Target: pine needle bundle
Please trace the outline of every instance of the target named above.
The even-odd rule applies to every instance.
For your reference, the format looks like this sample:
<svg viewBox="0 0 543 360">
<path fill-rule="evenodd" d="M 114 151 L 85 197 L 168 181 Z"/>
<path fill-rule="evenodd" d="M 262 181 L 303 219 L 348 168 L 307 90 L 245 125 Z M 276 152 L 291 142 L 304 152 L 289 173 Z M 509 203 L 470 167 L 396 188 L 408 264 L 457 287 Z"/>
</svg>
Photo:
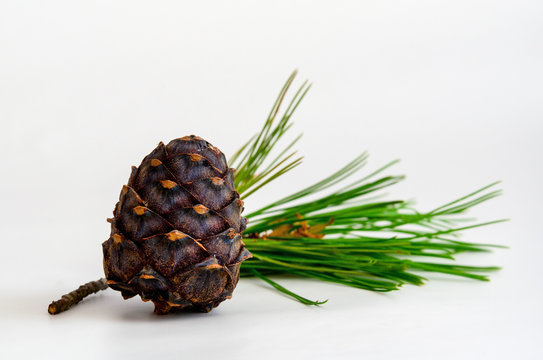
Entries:
<svg viewBox="0 0 543 360">
<path fill-rule="evenodd" d="M 404 176 L 381 175 L 398 161 L 393 161 L 365 176 L 357 178 L 355 174 L 367 164 L 368 154 L 364 152 L 331 175 L 306 188 L 285 197 L 246 215 L 250 222 L 243 239 L 254 257 L 242 265 L 241 276 L 255 276 L 265 281 L 281 292 L 307 305 L 317 305 L 324 302 L 309 300 L 286 289 L 271 279 L 272 275 L 292 275 L 332 282 L 372 291 L 385 292 L 397 289 L 404 284 L 422 285 L 426 279 L 419 272 L 436 272 L 479 280 L 488 281 L 487 272 L 498 270 L 498 267 L 466 266 L 450 263 L 456 254 L 464 252 L 487 252 L 490 248 L 502 246 L 463 242 L 458 236 L 461 231 L 497 223 L 503 220 L 465 225 L 466 219 L 462 217 L 471 207 L 501 195 L 501 191 L 495 189 L 499 182 L 495 182 L 428 212 L 417 211 L 410 202 L 401 200 L 377 201 L 374 194 L 403 180 Z M 300 87 L 280 117 L 278 112 L 296 75 L 295 71 L 283 87 L 261 131 L 232 157 L 231 164 L 240 171 L 236 174 L 236 185 L 243 199 L 302 163 L 302 157 L 295 158 L 296 151 L 290 152 L 300 136 L 279 151 L 275 146 L 292 125 L 291 117 L 311 86 L 306 82 Z M 421 258 L 446 259 L 449 263 L 415 260 Z M 278 154 L 264 167 L 265 160 L 274 152 Z M 337 184 L 344 186 L 337 190 L 330 190 Z"/>
</svg>

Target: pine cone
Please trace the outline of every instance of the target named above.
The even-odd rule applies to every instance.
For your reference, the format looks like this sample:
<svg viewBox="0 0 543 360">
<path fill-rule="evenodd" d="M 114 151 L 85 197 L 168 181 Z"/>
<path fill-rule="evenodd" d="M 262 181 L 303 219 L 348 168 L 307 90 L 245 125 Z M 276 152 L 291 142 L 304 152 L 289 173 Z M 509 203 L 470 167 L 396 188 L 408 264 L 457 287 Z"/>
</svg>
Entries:
<svg viewBox="0 0 543 360">
<path fill-rule="evenodd" d="M 188 307 L 207 312 L 226 299 L 230 298 L 239 278 L 240 263 L 252 255 L 245 249 L 241 236 L 246 227 L 247 219 L 241 216 L 243 204 L 234 186 L 233 169 L 229 168 L 222 152 L 201 138 L 192 135 L 173 140 L 166 146 L 161 142 L 142 162 L 138 168 L 134 167 L 127 185 L 123 186 L 119 200 L 115 207 L 113 219 L 107 219 L 111 224 L 111 237 L 103 243 L 104 269 L 109 287 L 120 291 L 125 300 L 139 294 L 144 301 L 153 301 L 156 313 L 164 314 L 173 309 L 180 309 Z"/>
</svg>

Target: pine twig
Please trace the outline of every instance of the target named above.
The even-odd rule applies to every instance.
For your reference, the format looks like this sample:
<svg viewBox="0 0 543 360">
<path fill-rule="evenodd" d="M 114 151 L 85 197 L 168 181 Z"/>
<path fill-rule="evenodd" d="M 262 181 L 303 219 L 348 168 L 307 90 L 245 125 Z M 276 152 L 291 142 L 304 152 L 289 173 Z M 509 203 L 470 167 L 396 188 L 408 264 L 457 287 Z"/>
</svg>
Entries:
<svg viewBox="0 0 543 360">
<path fill-rule="evenodd" d="M 258 277 L 280 292 L 306 305 L 319 305 L 326 302 L 307 299 L 285 288 L 268 277 L 276 275 L 292 275 L 320 280 L 372 291 L 385 292 L 399 289 L 403 284 L 421 285 L 427 280 L 416 273 L 421 271 L 442 273 L 484 281 L 489 279 L 483 273 L 500 269 L 492 266 L 464 266 L 453 263 L 455 255 L 465 252 L 485 252 L 490 248 L 501 246 L 460 241 L 457 236 L 459 232 L 496 223 L 502 220 L 459 226 L 465 219 L 461 217 L 469 208 L 501 195 L 501 190 L 489 190 L 498 183 L 493 183 L 428 212 L 420 212 L 413 208 L 411 203 L 403 200 L 383 201 L 373 195 L 401 181 L 404 176 L 376 176 L 398 161 L 393 161 L 366 176 L 352 181 L 353 177 L 367 163 L 368 153 L 362 153 L 336 172 L 312 185 L 245 215 L 251 222 L 243 238 L 254 257 L 241 266 L 241 277 Z M 296 75 L 295 70 L 281 90 L 261 130 L 239 149 L 229 161 L 229 167 L 236 168 L 235 185 L 243 200 L 299 165 L 302 160 L 292 149 L 300 135 L 283 147 L 280 142 L 292 125 L 291 117 L 311 86 L 306 81 L 297 91 L 282 116 L 277 114 Z M 104 278 L 83 285 L 49 305 L 48 312 L 55 315 L 67 310 L 89 295 L 108 288 Z M 439 259 L 442 263 L 420 261 L 422 257 Z M 335 189 L 341 183 L 343 187 Z"/>
<path fill-rule="evenodd" d="M 48 306 L 48 310 L 49 314 L 53 315 L 58 314 L 69 309 L 73 306 L 78 303 L 86 297 L 92 294 L 108 288 L 105 277 L 95 281 L 92 281 L 80 286 L 79 288 L 69 293 L 62 296 L 58 301 L 54 301 Z"/>
</svg>

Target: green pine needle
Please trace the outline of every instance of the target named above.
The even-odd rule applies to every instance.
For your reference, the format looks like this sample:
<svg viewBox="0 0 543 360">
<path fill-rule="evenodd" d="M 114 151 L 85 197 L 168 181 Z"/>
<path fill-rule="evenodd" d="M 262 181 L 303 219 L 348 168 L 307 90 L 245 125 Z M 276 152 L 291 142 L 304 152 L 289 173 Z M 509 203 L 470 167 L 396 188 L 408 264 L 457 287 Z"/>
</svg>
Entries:
<svg viewBox="0 0 543 360">
<path fill-rule="evenodd" d="M 272 280 L 253 269 L 251 272 L 255 276 L 261 279 L 269 284 L 278 290 L 306 305 L 320 305 L 325 303 L 329 300 L 321 301 L 316 301 L 310 300 L 290 291 Z"/>
<path fill-rule="evenodd" d="M 457 265 L 453 256 L 465 252 L 485 252 L 500 246 L 459 241 L 459 232 L 504 221 L 500 220 L 459 226 L 469 220 L 461 216 L 470 208 L 500 195 L 502 191 L 494 189 L 498 182 L 488 185 L 428 212 L 417 211 L 410 203 L 402 200 L 382 201 L 375 197 L 381 191 L 403 180 L 403 176 L 380 175 L 397 161 L 391 162 L 366 176 L 348 181 L 367 164 L 368 154 L 363 153 L 329 176 L 313 185 L 278 200 L 246 215 L 251 221 L 244 234 L 245 245 L 253 253 L 253 258 L 243 263 L 240 276 L 256 276 L 286 295 L 306 305 L 318 305 L 324 303 L 307 299 L 288 290 L 269 278 L 274 275 L 293 275 L 337 283 L 363 289 L 381 292 L 396 290 L 404 284 L 422 285 L 426 279 L 416 273 L 421 271 L 442 273 L 485 281 L 489 281 L 486 272 L 498 270 L 498 267 L 468 266 Z M 311 86 L 305 82 L 297 91 L 281 117 L 277 120 L 281 106 L 296 75 L 295 70 L 281 90 L 260 133 L 251 138 L 230 160 L 230 165 L 237 169 L 235 176 L 236 188 L 244 199 L 300 164 L 302 159 L 291 150 L 298 140 L 299 136 L 278 151 L 272 160 L 268 160 L 292 124 L 291 117 Z M 442 261 L 438 262 L 421 261 L 432 258 Z M 345 184 L 339 189 L 334 189 L 338 184 Z"/>
</svg>

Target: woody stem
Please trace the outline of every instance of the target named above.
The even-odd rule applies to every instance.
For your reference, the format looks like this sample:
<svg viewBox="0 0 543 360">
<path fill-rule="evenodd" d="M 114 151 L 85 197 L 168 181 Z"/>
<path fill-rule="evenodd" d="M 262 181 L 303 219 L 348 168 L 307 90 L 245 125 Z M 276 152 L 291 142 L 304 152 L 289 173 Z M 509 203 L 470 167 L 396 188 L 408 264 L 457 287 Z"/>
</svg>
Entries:
<svg viewBox="0 0 543 360">
<path fill-rule="evenodd" d="M 95 281 L 92 281 L 80 286 L 79 288 L 69 293 L 62 296 L 61 299 L 52 302 L 48 307 L 48 313 L 54 315 L 60 313 L 69 309 L 73 306 L 78 303 L 86 297 L 92 294 L 108 288 L 105 277 Z"/>
</svg>

